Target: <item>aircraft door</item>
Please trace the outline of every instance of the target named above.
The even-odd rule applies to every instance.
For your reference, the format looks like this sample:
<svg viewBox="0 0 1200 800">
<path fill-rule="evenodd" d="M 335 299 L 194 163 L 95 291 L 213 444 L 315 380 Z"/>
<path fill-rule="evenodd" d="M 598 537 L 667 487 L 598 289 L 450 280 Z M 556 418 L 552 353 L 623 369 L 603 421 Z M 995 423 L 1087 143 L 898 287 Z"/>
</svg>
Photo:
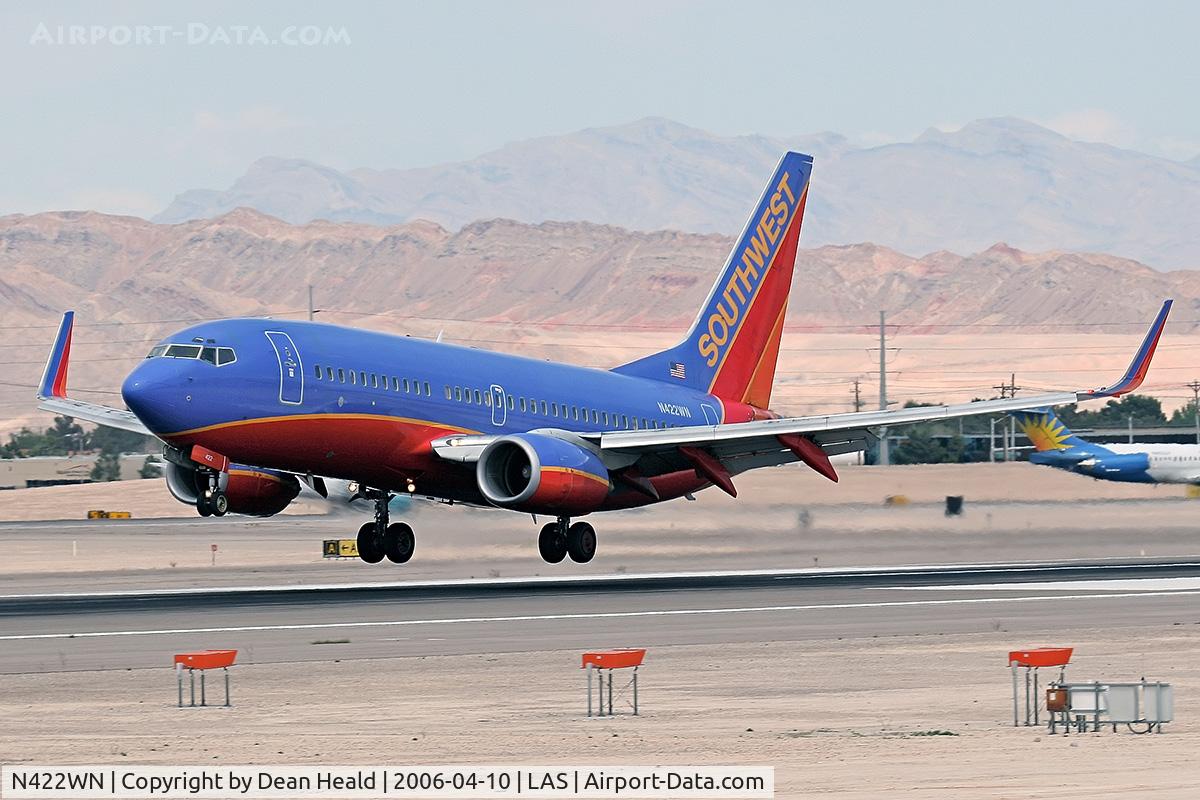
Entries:
<svg viewBox="0 0 1200 800">
<path fill-rule="evenodd" d="M 493 384 L 490 388 L 492 399 L 492 425 L 499 427 L 505 425 L 507 412 L 506 401 L 506 394 L 501 386 Z"/>
<path fill-rule="evenodd" d="M 284 404 L 297 405 L 302 403 L 303 397 L 304 379 L 303 366 L 297 349 L 289 334 L 276 331 L 266 331 L 265 334 L 271 343 L 276 353 L 280 378 L 279 401 Z"/>
<path fill-rule="evenodd" d="M 706 424 L 715 426 L 719 424 L 719 417 L 715 408 L 708 404 L 702 404 L 701 408 L 704 415 Z"/>
</svg>

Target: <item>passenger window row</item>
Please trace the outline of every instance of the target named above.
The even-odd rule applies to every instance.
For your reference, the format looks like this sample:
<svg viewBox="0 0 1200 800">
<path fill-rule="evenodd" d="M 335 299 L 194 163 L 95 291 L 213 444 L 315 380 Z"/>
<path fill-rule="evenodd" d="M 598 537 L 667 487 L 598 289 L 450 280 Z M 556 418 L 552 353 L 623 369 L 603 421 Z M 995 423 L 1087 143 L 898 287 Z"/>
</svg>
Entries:
<svg viewBox="0 0 1200 800">
<path fill-rule="evenodd" d="M 430 382 L 400 377 L 342 368 L 335 368 L 318 364 L 313 366 L 316 380 L 354 385 L 381 390 L 428 396 L 432 396 Z"/>
<path fill-rule="evenodd" d="M 492 390 L 484 391 L 470 387 L 444 385 L 445 399 L 457 402 L 473 404 L 491 408 L 494 402 L 506 402 L 507 410 L 543 416 L 574 422 L 590 423 L 610 429 L 638 430 L 643 429 L 664 429 L 678 426 L 662 421 L 584 407 L 533 398 L 518 397 L 505 393 L 503 401 L 494 399 Z"/>
</svg>

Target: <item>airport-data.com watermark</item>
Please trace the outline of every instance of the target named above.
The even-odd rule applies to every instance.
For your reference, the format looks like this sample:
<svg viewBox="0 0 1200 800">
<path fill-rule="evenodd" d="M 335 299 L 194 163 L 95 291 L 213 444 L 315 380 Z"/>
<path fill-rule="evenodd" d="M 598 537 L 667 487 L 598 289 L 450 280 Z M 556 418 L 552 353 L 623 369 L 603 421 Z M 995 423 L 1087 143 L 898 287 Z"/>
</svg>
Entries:
<svg viewBox="0 0 1200 800">
<path fill-rule="evenodd" d="M 34 28 L 29 39 L 30 46 L 70 47 L 75 46 L 153 47 L 176 45 L 228 47 L 244 46 L 251 47 L 296 47 L 347 46 L 351 44 L 351 35 L 345 27 L 310 25 L 291 25 L 269 28 L 257 25 L 228 25 L 194 22 L 178 25 L 102 25 L 50 24 L 40 21 Z"/>
</svg>

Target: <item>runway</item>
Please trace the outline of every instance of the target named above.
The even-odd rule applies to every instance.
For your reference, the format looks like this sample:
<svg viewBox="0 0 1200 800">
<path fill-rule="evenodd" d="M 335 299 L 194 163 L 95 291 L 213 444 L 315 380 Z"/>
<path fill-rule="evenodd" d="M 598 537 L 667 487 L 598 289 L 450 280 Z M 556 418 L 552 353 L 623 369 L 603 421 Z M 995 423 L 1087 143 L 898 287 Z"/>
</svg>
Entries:
<svg viewBox="0 0 1200 800">
<path fill-rule="evenodd" d="M 749 643 L 1006 631 L 1047 634 L 1084 624 L 1122 627 L 1199 624 L 1200 559 L 1139 560 L 913 567 L 695 573 L 293 587 L 245 587 L 116 593 L 68 593 L 0 596 L 0 673 L 153 667 L 169 664 L 171 653 L 204 648 L 238 648 L 242 664 L 686 644 L 724 646 Z"/>
</svg>

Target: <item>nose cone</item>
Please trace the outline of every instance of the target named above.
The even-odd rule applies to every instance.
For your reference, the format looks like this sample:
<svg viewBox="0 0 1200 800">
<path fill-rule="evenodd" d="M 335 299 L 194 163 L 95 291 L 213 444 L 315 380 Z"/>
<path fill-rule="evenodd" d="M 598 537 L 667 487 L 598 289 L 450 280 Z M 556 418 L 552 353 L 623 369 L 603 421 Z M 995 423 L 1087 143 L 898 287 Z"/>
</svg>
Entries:
<svg viewBox="0 0 1200 800">
<path fill-rule="evenodd" d="M 179 359 L 157 358 L 145 360 L 129 374 L 122 385 L 121 393 L 126 406 L 155 434 L 169 433 L 186 428 L 184 421 L 188 403 L 186 385 L 190 379 L 185 373 L 187 362 Z"/>
</svg>

